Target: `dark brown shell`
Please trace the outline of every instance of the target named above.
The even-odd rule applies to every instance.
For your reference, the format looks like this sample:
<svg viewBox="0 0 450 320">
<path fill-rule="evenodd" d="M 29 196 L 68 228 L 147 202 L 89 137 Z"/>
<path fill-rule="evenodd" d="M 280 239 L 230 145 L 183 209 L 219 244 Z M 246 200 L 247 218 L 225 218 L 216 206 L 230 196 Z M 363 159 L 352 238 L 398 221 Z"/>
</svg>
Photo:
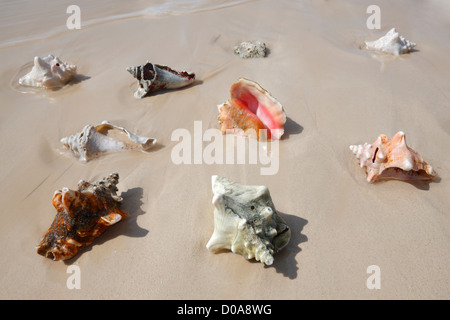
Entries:
<svg viewBox="0 0 450 320">
<path fill-rule="evenodd" d="M 37 253 L 53 260 L 66 260 L 72 258 L 83 248 L 92 243 L 95 238 L 99 236 L 110 226 L 120 221 L 129 215 L 119 208 L 122 199 L 116 195 L 119 175 L 114 173 L 105 178 L 92 184 L 83 180 L 79 182 L 77 191 L 71 190 L 64 188 L 55 192 L 52 202 L 57 211 L 56 216 L 52 224 L 44 236 L 43 236 L 37 249 Z"/>
</svg>

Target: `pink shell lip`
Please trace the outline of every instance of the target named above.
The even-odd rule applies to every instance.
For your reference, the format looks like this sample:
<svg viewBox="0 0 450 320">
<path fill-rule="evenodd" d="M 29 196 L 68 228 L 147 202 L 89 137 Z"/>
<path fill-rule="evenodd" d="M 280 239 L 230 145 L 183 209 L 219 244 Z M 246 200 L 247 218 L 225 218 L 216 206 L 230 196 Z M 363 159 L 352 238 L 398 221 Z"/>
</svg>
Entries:
<svg viewBox="0 0 450 320">
<path fill-rule="evenodd" d="M 244 78 L 241 78 L 230 87 L 230 99 L 226 103 L 219 106 L 220 115 L 219 116 L 219 122 L 221 125 L 222 132 L 229 130 L 232 132 L 240 132 L 245 135 L 250 135 L 246 131 L 262 129 L 267 131 L 267 138 L 279 140 L 284 133 L 284 125 L 286 122 L 286 115 L 282 106 L 270 93 L 255 82 Z M 223 108 L 229 108 L 229 111 Z M 261 137 L 257 135 L 258 139 Z"/>
<path fill-rule="evenodd" d="M 373 144 L 355 145 L 350 146 L 350 148 L 356 156 L 360 163 L 360 167 L 365 169 L 367 176 L 367 181 L 371 183 L 378 180 L 393 179 L 408 181 L 432 181 L 437 175 L 434 169 L 415 151 L 406 145 L 405 132 L 398 131 L 390 140 L 384 135 L 380 135 Z"/>
</svg>

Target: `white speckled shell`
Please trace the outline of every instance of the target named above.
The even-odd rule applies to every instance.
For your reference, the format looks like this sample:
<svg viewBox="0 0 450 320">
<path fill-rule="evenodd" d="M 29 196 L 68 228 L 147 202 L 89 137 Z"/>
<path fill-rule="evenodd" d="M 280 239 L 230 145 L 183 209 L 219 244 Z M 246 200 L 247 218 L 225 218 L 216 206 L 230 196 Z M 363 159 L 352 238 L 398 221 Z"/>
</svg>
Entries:
<svg viewBox="0 0 450 320">
<path fill-rule="evenodd" d="M 436 172 L 429 164 L 425 162 L 419 154 L 407 146 L 404 132 L 398 131 L 391 139 L 387 139 L 385 135 L 380 135 L 373 144 L 364 143 L 363 145 L 351 145 L 350 148 L 359 161 L 360 167 L 366 170 L 368 182 L 373 182 L 380 179 L 417 180 L 429 180 L 436 176 Z"/>
<path fill-rule="evenodd" d="M 153 138 L 143 137 L 130 132 L 126 129 L 112 124 L 107 121 L 103 121 L 100 125 L 95 126 L 89 125 L 85 126 L 81 132 L 71 136 L 63 138 L 61 140 L 65 147 L 69 149 L 78 157 L 80 161 L 86 162 L 105 153 L 130 150 L 148 151 L 157 141 Z M 122 136 L 107 136 L 111 131 L 116 131 Z"/>
<path fill-rule="evenodd" d="M 365 41 L 365 45 L 366 49 L 379 51 L 392 54 L 397 55 L 403 54 L 411 52 L 416 45 L 416 43 L 408 41 L 404 37 L 399 35 L 395 28 L 393 28 L 387 32 L 387 34 L 377 40 L 373 41 Z"/>
<path fill-rule="evenodd" d="M 70 81 L 75 76 L 77 68 L 75 65 L 70 65 L 63 62 L 57 57 L 49 54 L 47 57 L 41 58 L 37 56 L 34 59 L 34 65 L 31 71 L 27 74 L 19 79 L 19 84 L 26 86 L 35 87 L 49 88 L 49 89 L 62 87 Z"/>
<path fill-rule="evenodd" d="M 277 252 L 286 246 L 290 239 L 290 230 L 283 219 L 278 215 L 272 202 L 268 188 L 265 186 L 247 186 L 232 182 L 225 178 L 214 175 L 212 178 L 212 189 L 214 194 L 212 202 L 214 206 L 214 231 L 209 241 L 206 246 L 208 250 L 215 252 L 224 249 L 230 250 L 235 253 L 242 255 L 247 259 L 255 259 L 267 265 L 273 264 L 273 254 Z"/>
</svg>

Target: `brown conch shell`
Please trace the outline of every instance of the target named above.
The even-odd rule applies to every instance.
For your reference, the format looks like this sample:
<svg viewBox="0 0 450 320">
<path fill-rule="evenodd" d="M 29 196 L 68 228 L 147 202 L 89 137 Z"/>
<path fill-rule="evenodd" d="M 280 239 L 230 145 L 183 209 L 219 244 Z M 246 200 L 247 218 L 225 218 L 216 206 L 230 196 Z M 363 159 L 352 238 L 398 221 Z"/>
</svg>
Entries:
<svg viewBox="0 0 450 320">
<path fill-rule="evenodd" d="M 155 64 L 147 60 L 145 65 L 127 67 L 127 71 L 138 80 L 138 89 L 134 94 L 135 98 L 142 98 L 151 92 L 166 89 L 178 89 L 192 84 L 195 80 L 195 73 L 191 73 L 184 71 L 177 71 L 167 66 Z"/>
<path fill-rule="evenodd" d="M 367 173 L 367 182 L 373 182 L 382 179 L 415 180 L 432 180 L 436 175 L 434 169 L 414 150 L 407 146 L 404 132 L 398 131 L 390 140 L 384 135 L 380 135 L 373 144 L 355 145 L 351 145 L 350 148 L 356 156 L 360 163 L 360 167 L 365 169 Z"/>
<path fill-rule="evenodd" d="M 271 139 L 280 139 L 284 132 L 284 125 L 286 121 L 286 115 L 282 106 L 274 97 L 257 83 L 243 78 L 240 78 L 237 82 L 232 85 L 230 89 L 230 99 L 225 103 L 218 106 L 219 112 L 218 120 L 221 127 L 222 134 L 232 133 L 255 137 L 259 140 L 264 138 Z"/>
<path fill-rule="evenodd" d="M 128 216 L 128 214 L 119 208 L 122 198 L 116 195 L 119 176 L 117 173 L 112 173 L 107 177 L 92 184 L 82 180 L 78 184 L 78 191 L 65 188 L 55 191 L 52 202 L 57 211 L 57 213 L 51 226 L 41 240 L 37 249 L 37 253 L 53 260 L 66 260 L 72 258 L 83 248 L 92 243 L 94 239 L 102 234 L 107 228 Z"/>
</svg>

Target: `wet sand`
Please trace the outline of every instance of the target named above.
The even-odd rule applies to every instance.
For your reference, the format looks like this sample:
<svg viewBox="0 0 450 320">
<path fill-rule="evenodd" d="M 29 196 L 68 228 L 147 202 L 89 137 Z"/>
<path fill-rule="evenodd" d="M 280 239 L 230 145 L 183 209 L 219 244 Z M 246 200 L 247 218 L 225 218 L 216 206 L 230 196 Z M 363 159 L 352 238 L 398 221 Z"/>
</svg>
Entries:
<svg viewBox="0 0 450 320">
<path fill-rule="evenodd" d="M 73 1 L 59 2 L 57 6 L 37 6 L 37 2 L 1 3 L 0 62 L 0 172 L 1 230 L 0 299 L 446 299 L 450 298 L 450 217 L 450 164 L 450 38 L 450 6 L 443 1 L 420 2 L 402 1 L 270 1 L 260 0 L 224 5 L 181 8 L 167 6 L 165 11 L 146 10 L 140 0 L 100 7 L 80 1 L 82 29 L 69 31 L 64 24 L 69 15 L 64 11 Z M 279 171 L 272 175 L 261 175 L 262 164 L 173 164 L 171 154 L 178 141 L 170 140 L 174 130 L 184 128 L 194 135 L 194 121 L 201 121 L 202 129 L 217 128 L 217 106 L 229 98 L 229 87 L 240 77 L 250 78 L 272 93 L 284 107 L 288 118 L 279 148 Z M 227 251 L 211 254 L 205 247 L 213 231 L 211 175 L 218 174 L 240 183 L 267 186 L 277 210 L 291 228 L 291 242 L 276 256 L 271 267 Z M 54 191 L 66 187 L 75 189 L 79 180 L 95 181 L 113 172 L 120 173 L 118 188 L 129 218 L 114 226 L 73 259 L 58 263 L 37 254 L 35 247 L 57 213 L 51 202 Z M 368 184 L 348 145 L 374 142 L 380 133 L 389 136 L 404 130 L 408 144 L 438 171 L 438 178 L 430 183 L 383 182 Z M 60 138 L 79 132 L 86 124 L 98 124 L 104 119 L 142 135 L 158 139 L 158 145 L 148 154 L 137 152 L 111 154 L 82 164 L 61 146 Z M 149 61 L 196 73 L 197 82 L 187 88 L 150 95 L 140 100 L 133 97 L 137 84 L 125 68 Z M 58 91 L 28 90 L 17 85 L 18 75 L 29 69 L 33 57 L 51 53 L 78 67 L 78 80 Z M 359 49 L 365 40 L 375 40 L 393 27 L 417 45 L 414 52 L 397 57 L 378 55 Z M 270 50 L 267 58 L 242 60 L 232 52 L 235 45 L 246 40 L 263 40 Z M 366 29 L 367 7 L 373 3 L 381 7 L 381 30 Z M 81 289 L 67 289 L 68 266 L 77 265 L 81 272 Z M 382 288 L 370 290 L 366 285 L 370 265 L 380 267 Z"/>
</svg>

